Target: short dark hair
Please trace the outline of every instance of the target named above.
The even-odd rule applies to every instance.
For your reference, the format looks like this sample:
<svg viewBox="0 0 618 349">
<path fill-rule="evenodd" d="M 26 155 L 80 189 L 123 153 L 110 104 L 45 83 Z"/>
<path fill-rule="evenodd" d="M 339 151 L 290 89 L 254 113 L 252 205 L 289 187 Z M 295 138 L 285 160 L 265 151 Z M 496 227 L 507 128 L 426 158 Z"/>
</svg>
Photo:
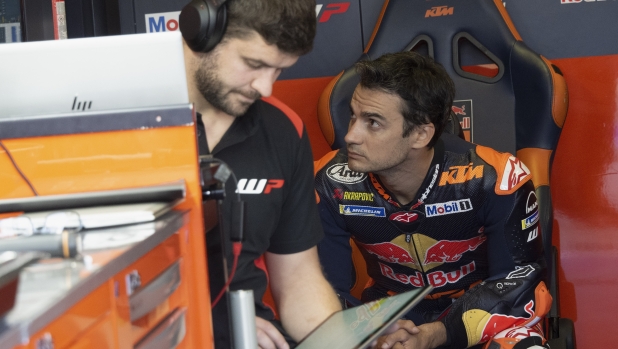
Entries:
<svg viewBox="0 0 618 349">
<path fill-rule="evenodd" d="M 400 52 L 386 54 L 374 60 L 364 60 L 356 63 L 356 70 L 360 77 L 360 86 L 369 89 L 374 89 L 399 96 L 402 100 L 402 114 L 405 121 L 402 137 L 408 137 L 414 128 L 421 125 L 430 123 L 434 124 L 435 134 L 428 144 L 430 148 L 436 143 L 444 128 L 450 114 L 455 91 L 454 83 L 443 67 L 432 59 L 414 52 Z"/>
<path fill-rule="evenodd" d="M 316 31 L 316 5 L 315 0 L 228 0 L 226 4 L 227 8 L 228 22 L 227 27 L 223 40 L 231 38 L 246 38 L 254 31 L 261 35 L 267 43 L 276 45 L 281 51 L 292 54 L 301 55 L 311 52 Z"/>
</svg>

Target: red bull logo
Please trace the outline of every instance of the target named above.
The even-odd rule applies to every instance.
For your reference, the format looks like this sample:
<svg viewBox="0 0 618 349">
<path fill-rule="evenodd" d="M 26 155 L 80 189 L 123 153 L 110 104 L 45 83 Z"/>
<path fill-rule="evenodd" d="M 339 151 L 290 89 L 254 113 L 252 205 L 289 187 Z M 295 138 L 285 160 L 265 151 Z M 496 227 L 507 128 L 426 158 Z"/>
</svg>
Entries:
<svg viewBox="0 0 618 349">
<path fill-rule="evenodd" d="M 510 316 L 499 314 L 492 314 L 489 318 L 486 324 L 483 328 L 481 336 L 481 342 L 485 342 L 492 338 L 497 334 L 509 328 L 519 326 L 527 322 L 534 314 L 533 309 L 534 305 L 534 301 L 530 301 L 525 307 L 525 311 L 531 316 L 527 317 L 520 317 Z"/>
<path fill-rule="evenodd" d="M 426 250 L 424 264 L 435 263 L 450 263 L 459 261 L 465 252 L 476 250 L 486 239 L 485 235 L 481 235 L 471 239 L 458 241 L 446 240 L 439 241 Z"/>
<path fill-rule="evenodd" d="M 469 274 L 476 270 L 474 260 L 471 263 L 464 265 L 458 270 L 451 271 L 449 272 L 437 271 L 427 274 L 429 284 L 436 288 L 444 286 L 450 283 L 456 283 L 464 277 Z"/>
<path fill-rule="evenodd" d="M 466 141 L 473 142 L 473 108 L 472 99 L 466 100 L 457 100 L 453 101 L 452 110 L 453 114 L 456 115 L 459 122 L 463 131 L 464 136 Z"/>
<path fill-rule="evenodd" d="M 452 108 L 453 113 L 456 115 L 467 115 L 465 109 L 465 105 L 463 105 L 460 107 L 453 105 Z"/>
<path fill-rule="evenodd" d="M 386 262 L 392 263 L 403 264 L 408 263 L 412 264 L 416 264 L 415 259 L 411 255 L 409 251 L 391 242 L 387 242 L 374 244 L 365 244 L 357 242 L 358 245 L 363 248 L 369 253 L 375 255 L 379 259 Z"/>
<path fill-rule="evenodd" d="M 380 268 L 382 275 L 386 276 L 386 277 L 404 284 L 409 284 L 415 287 L 421 287 L 425 285 L 425 283 L 420 272 L 416 271 L 416 274 L 398 273 L 394 272 L 392 268 L 385 264 L 379 263 Z"/>
<path fill-rule="evenodd" d="M 427 279 L 430 285 L 437 288 L 442 287 L 450 283 L 456 283 L 464 277 L 476 270 L 474 260 L 470 263 L 463 266 L 458 270 L 448 272 L 438 271 L 432 272 L 427 274 Z M 380 263 L 379 264 L 381 273 L 388 278 L 404 284 L 408 284 L 418 288 L 426 285 L 421 273 L 417 270 L 414 274 L 406 273 L 396 273 L 390 266 Z"/>
</svg>

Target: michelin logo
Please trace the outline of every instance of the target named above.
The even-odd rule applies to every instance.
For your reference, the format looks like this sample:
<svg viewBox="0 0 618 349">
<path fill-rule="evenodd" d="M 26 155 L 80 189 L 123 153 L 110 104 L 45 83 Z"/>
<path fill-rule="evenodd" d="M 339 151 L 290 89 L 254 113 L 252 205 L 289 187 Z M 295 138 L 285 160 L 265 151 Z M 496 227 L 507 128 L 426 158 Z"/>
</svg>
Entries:
<svg viewBox="0 0 618 349">
<path fill-rule="evenodd" d="M 522 225 L 522 230 L 528 229 L 539 221 L 539 214 L 538 209 L 537 211 L 528 217 L 524 219 L 521 221 Z"/>
<path fill-rule="evenodd" d="M 425 206 L 425 211 L 426 217 L 440 216 L 443 215 L 458 213 L 472 210 L 472 205 L 470 199 L 462 199 L 464 200 L 459 200 L 440 203 L 428 205 Z"/>
<path fill-rule="evenodd" d="M 346 215 L 359 216 L 385 217 L 385 208 L 381 207 L 362 206 L 350 205 L 344 205 L 340 204 L 339 206 L 340 214 Z"/>
</svg>

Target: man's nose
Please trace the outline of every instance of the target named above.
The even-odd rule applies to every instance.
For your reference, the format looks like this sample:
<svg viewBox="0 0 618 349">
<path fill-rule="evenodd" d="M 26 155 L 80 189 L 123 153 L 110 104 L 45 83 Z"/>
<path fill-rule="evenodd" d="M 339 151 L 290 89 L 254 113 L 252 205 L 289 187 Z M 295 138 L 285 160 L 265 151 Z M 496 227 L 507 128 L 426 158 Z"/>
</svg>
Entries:
<svg viewBox="0 0 618 349">
<path fill-rule="evenodd" d="M 263 97 L 269 97 L 272 93 L 272 87 L 275 81 L 278 76 L 276 69 L 264 69 L 256 73 L 257 75 L 251 84 L 251 87 L 259 93 Z"/>
<path fill-rule="evenodd" d="M 344 140 L 347 144 L 360 144 L 361 142 L 361 137 L 359 123 L 354 120 L 355 119 L 351 120 L 349 125 L 347 134 L 345 135 Z"/>
</svg>

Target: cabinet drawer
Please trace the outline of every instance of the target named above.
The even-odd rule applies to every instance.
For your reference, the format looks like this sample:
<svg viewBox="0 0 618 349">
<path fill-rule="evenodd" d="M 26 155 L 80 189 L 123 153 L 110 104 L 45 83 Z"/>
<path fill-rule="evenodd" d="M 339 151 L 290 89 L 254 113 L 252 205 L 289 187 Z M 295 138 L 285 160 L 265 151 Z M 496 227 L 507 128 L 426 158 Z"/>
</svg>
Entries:
<svg viewBox="0 0 618 349">
<path fill-rule="evenodd" d="M 160 322 L 164 318 L 169 315 L 172 310 L 181 306 L 184 292 L 184 285 L 181 277 L 182 259 L 167 269 L 147 285 L 135 292 L 129 299 L 132 330 L 132 342 L 135 343 Z"/>
<path fill-rule="evenodd" d="M 130 266 L 114 277 L 115 281 L 122 285 L 118 291 L 118 296 L 127 300 L 135 292 L 142 288 L 142 286 L 148 284 L 166 269 L 179 259 L 181 254 L 180 245 L 179 234 L 175 233 L 150 251 Z"/>
<path fill-rule="evenodd" d="M 35 349 L 42 348 L 46 348 L 45 344 L 52 343 L 54 349 L 61 349 L 66 347 L 78 337 L 85 332 L 102 318 L 111 312 L 112 304 L 112 291 L 110 281 L 105 283 L 80 301 L 35 335 L 31 337 L 30 348 Z"/>
<path fill-rule="evenodd" d="M 165 318 L 149 333 L 138 343 L 134 347 L 134 349 L 172 349 L 177 347 L 184 339 L 186 332 L 186 321 L 185 317 L 186 313 L 186 308 L 176 308 L 169 316 Z"/>
<path fill-rule="evenodd" d="M 77 340 L 74 344 L 69 347 L 69 349 L 113 349 L 117 348 L 116 338 L 113 319 L 110 314 L 95 325 L 80 337 Z"/>
</svg>

